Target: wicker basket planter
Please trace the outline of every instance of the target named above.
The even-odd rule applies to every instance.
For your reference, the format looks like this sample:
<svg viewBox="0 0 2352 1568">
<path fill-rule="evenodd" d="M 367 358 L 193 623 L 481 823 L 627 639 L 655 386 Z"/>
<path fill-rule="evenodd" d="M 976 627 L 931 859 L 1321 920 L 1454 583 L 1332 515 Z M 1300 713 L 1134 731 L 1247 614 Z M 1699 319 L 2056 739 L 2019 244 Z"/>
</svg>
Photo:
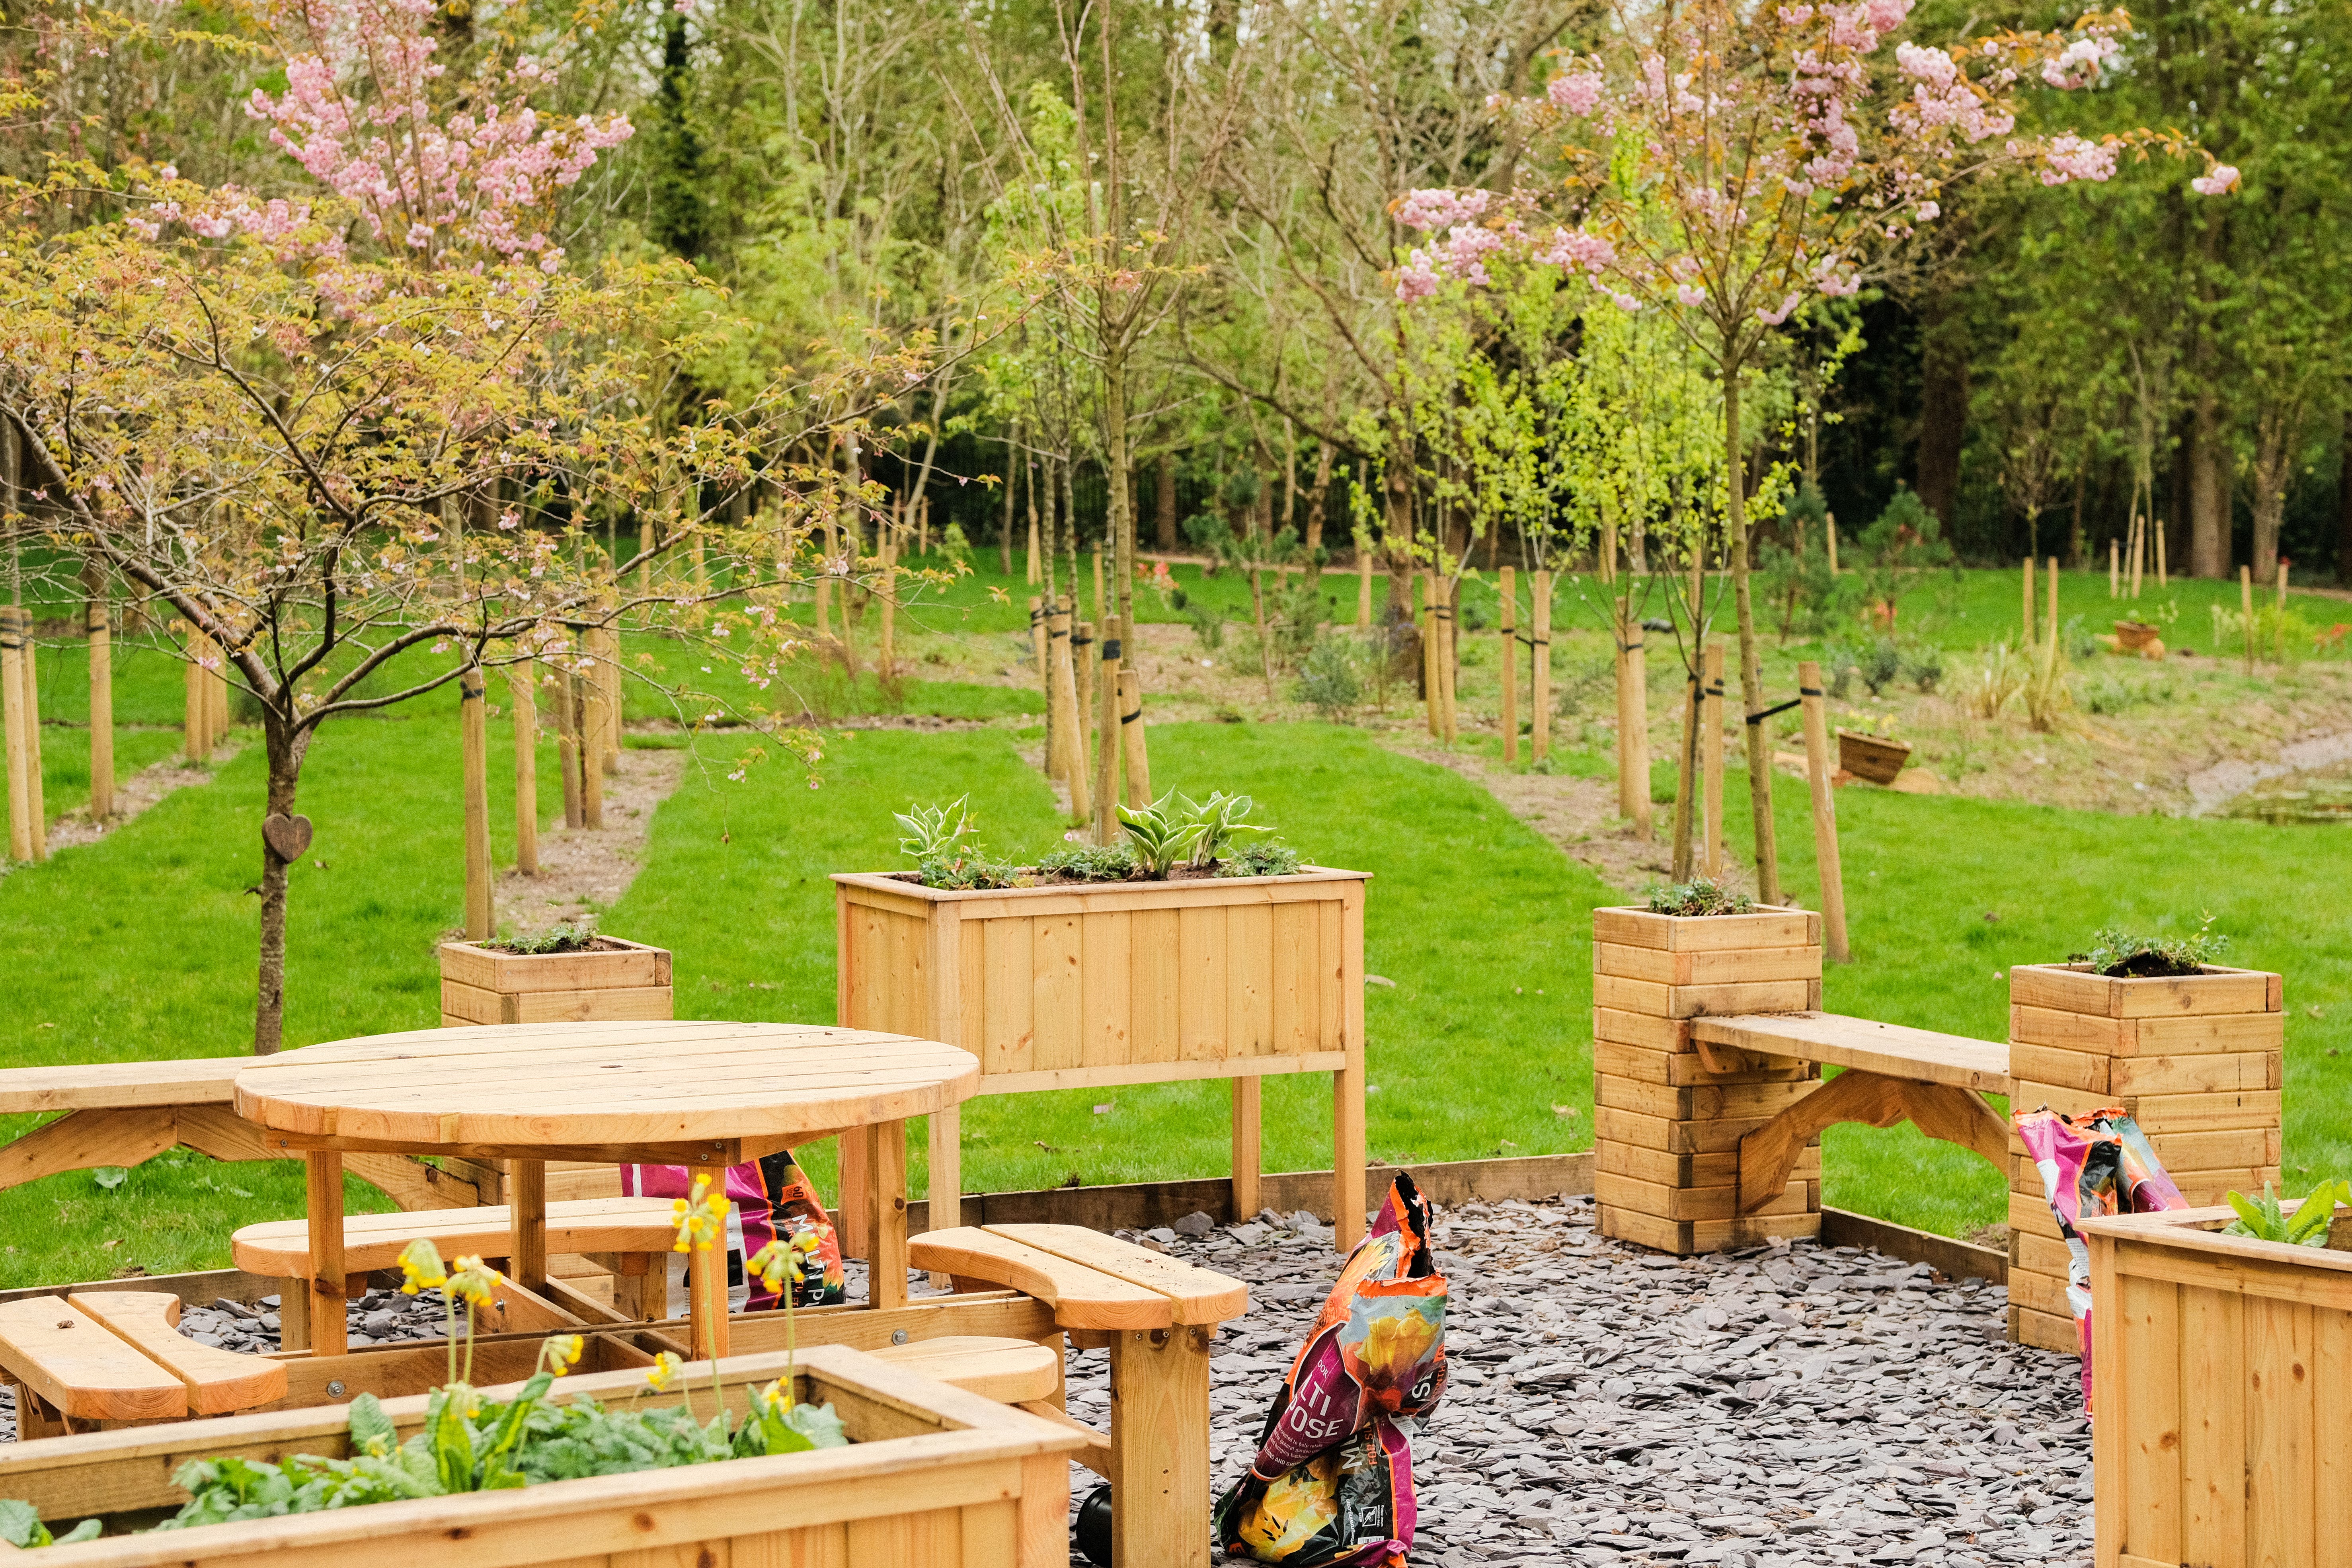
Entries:
<svg viewBox="0 0 2352 1568">
<path fill-rule="evenodd" d="M 463 1563 L 467 1568 L 576 1568 L 594 1564 L 845 1563 L 898 1568 L 962 1568 L 976 1563 L 1059 1568 L 1067 1559 L 1068 1454 L 1087 1442 L 1084 1435 L 838 1346 L 803 1351 L 795 1379 L 803 1398 L 834 1404 L 854 1441 L 845 1448 L 749 1459 L 100 1540 L 44 1550 L 38 1561 L 60 1568 L 223 1568 L 262 1561 L 351 1568 L 412 1568 L 424 1562 Z M 186 1500 L 167 1478 L 186 1459 L 219 1455 L 273 1459 L 299 1452 L 340 1458 L 349 1451 L 342 1405 L 74 1436 L 0 1447 L 0 1496 L 25 1499 L 58 1531 L 91 1515 L 131 1529 Z M 719 1363 L 733 1403 L 784 1370 L 785 1355 L 745 1356 Z M 568 1378 L 559 1392 L 625 1401 L 646 1383 L 635 1370 Z M 385 1402 L 404 1432 L 422 1425 L 425 1398 Z M 693 1382 L 709 1414 L 708 1365 Z"/>
<path fill-rule="evenodd" d="M 1818 1068 L 1769 1064 L 1735 1050 L 1703 1048 L 1691 1038 L 1690 1020 L 1698 1016 L 1812 1011 L 1821 1005 L 1821 916 L 1802 910 L 1768 907 L 1742 915 L 1668 916 L 1629 906 L 1594 911 L 1595 1190 L 1602 1234 L 1679 1255 L 1744 1246 L 1773 1237 L 1818 1236 L 1820 1226 L 1820 1153 L 1817 1142 L 1801 1154 L 1785 1191 L 1761 1212 L 1741 1216 L 1738 1201 L 1739 1140 L 1816 1088 Z"/>
<path fill-rule="evenodd" d="M 672 1017 L 671 955 L 668 951 L 601 934 L 587 952 L 516 955 L 468 941 L 440 944 L 443 1026 L 522 1023 L 666 1020 Z"/>
<path fill-rule="evenodd" d="M 1365 873 L 1308 867 L 1291 876 L 1047 886 L 954 892 L 886 875 L 837 874 L 837 1021 L 847 1026 L 893 1031 L 959 1045 L 981 1058 L 982 1095 L 1216 1078 L 1234 1082 L 1234 1207 L 1244 1217 L 1258 1209 L 1258 1079 L 1273 1073 L 1330 1072 L 1334 1087 L 1334 1221 L 1342 1251 L 1360 1237 L 1364 1218 L 1363 1023 Z M 960 1117 L 930 1118 L 930 1226 L 941 1229 L 958 1223 Z"/>
<path fill-rule="evenodd" d="M 2010 971 L 2011 1109 L 2050 1108 L 2074 1116 L 2113 1104 L 2137 1119 L 2179 1190 L 2191 1205 L 2212 1205 L 2232 1187 L 2251 1194 L 2279 1179 L 2282 1147 L 2283 978 L 2276 973 L 2210 965 L 2197 975 L 2174 978 L 2117 978 L 2093 973 L 2085 964 L 2016 965 Z M 2011 1133 L 2010 1315 L 2012 1340 L 2072 1353 L 2080 1341 L 2063 1296 L 2069 1262 L 2038 1171 Z"/>
<path fill-rule="evenodd" d="M 2343 1562 L 2348 1548 L 2343 1466 L 2352 1448 L 2352 1408 L 2343 1394 L 2352 1373 L 2352 1253 L 2218 1235 L 2232 1212 L 2210 1208 L 2085 1220 L 2079 1226 L 2089 1249 L 2093 1299 L 2096 1562 L 2100 1568 L 2154 1568 L 2155 1564 L 2321 1564 Z"/>
<path fill-rule="evenodd" d="M 1837 733 L 1841 768 L 1853 775 L 1877 784 L 1891 784 L 1907 763 L 1912 749 L 1910 743 L 1886 738 L 1839 730 Z"/>
</svg>

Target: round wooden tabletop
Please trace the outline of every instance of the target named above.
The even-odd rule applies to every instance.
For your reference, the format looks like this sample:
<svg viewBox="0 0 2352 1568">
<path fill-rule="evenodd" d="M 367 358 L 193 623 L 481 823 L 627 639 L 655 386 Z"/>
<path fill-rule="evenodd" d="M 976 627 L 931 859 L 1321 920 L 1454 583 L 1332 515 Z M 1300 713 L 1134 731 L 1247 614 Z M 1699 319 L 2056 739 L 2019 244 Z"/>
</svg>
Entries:
<svg viewBox="0 0 2352 1568">
<path fill-rule="evenodd" d="M 946 1044 L 874 1031 L 772 1023 L 642 1021 L 510 1025 L 421 1030 L 320 1044 L 257 1061 L 238 1071 L 233 1090 L 236 1115 L 273 1130 L 340 1140 L 457 1146 L 661 1145 L 708 1140 L 803 1138 L 925 1114 L 955 1106 L 978 1089 L 979 1063 L 971 1054 Z"/>
</svg>

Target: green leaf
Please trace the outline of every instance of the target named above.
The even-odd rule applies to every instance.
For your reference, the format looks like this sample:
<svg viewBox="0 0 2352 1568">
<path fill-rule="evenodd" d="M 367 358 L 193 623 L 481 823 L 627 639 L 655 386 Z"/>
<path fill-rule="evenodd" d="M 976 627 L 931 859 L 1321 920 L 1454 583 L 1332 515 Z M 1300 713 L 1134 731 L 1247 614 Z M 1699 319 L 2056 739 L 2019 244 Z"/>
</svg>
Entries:
<svg viewBox="0 0 2352 1568">
<path fill-rule="evenodd" d="M 103 1532 L 103 1526 L 100 1520 L 93 1518 L 82 1520 L 68 1534 L 55 1539 L 55 1544 L 73 1544 L 100 1538 Z"/>
<path fill-rule="evenodd" d="M 52 1538 L 33 1508 L 20 1500 L 0 1500 L 0 1539 L 14 1547 L 26 1549 L 48 1545 Z"/>
<path fill-rule="evenodd" d="M 2240 1234 L 2259 1236 L 2263 1234 L 2261 1228 L 2263 1219 L 2263 1212 L 2254 1202 L 2234 1189 L 2225 1194 L 2225 1200 L 2240 1216 L 2239 1224 L 2245 1227 Z"/>
<path fill-rule="evenodd" d="M 357 1395 L 349 1407 L 350 1434 L 354 1452 L 380 1457 L 390 1454 L 397 1445 L 397 1434 L 394 1424 L 373 1394 L 363 1392 Z"/>
<path fill-rule="evenodd" d="M 128 1179 L 129 1170 L 124 1167 L 100 1167 L 93 1170 L 93 1180 L 100 1189 L 110 1191 L 121 1187 Z"/>
<path fill-rule="evenodd" d="M 802 1404 L 794 1405 L 785 1415 L 785 1422 L 808 1440 L 814 1448 L 848 1447 L 845 1424 L 829 1403 L 822 1406 Z"/>
</svg>

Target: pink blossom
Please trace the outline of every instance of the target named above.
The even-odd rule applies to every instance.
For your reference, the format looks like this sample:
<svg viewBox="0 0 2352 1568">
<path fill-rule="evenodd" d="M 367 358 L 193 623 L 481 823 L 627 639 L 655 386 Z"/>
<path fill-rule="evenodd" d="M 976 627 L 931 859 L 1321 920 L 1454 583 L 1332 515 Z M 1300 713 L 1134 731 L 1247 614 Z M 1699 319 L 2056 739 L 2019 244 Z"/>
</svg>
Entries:
<svg viewBox="0 0 2352 1568">
<path fill-rule="evenodd" d="M 2064 89 L 2073 89 L 2091 85 L 2100 78 L 2104 62 L 2119 50 L 2120 45 L 2113 38 L 2099 34 L 2075 39 L 2055 58 L 2044 63 L 2042 71 L 2042 79 L 2051 86 Z"/>
<path fill-rule="evenodd" d="M 2074 133 L 2063 133 L 2053 138 L 2043 153 L 2046 165 L 2040 174 L 2042 184 L 2054 186 L 2074 180 L 2103 182 L 2110 178 L 2115 171 L 2117 151 L 2115 145 L 2090 142 Z"/>
<path fill-rule="evenodd" d="M 2224 163 L 2215 163 L 2205 175 L 2190 180 L 2191 188 L 2200 194 L 2209 195 L 2220 195 L 2234 189 L 2240 184 L 2241 174 L 2236 167 Z"/>
<path fill-rule="evenodd" d="M 1601 75 L 1597 69 L 1586 69 L 1556 76 L 1548 86 L 1547 95 L 1554 106 L 1578 115 L 1589 115 L 1601 100 L 1603 86 Z"/>
<path fill-rule="evenodd" d="M 1409 252 L 1408 265 L 1398 272 L 1397 295 L 1401 301 L 1410 303 L 1433 297 L 1439 291 L 1440 279 L 1432 267 L 1427 252 L 1417 248 Z"/>
<path fill-rule="evenodd" d="M 1439 227 L 1473 222 L 1486 212 L 1492 193 L 1477 188 L 1460 193 L 1443 188 L 1414 190 L 1396 205 L 1396 216 L 1402 225 L 1424 233 Z"/>
<path fill-rule="evenodd" d="M 1685 307 L 1696 307 L 1703 304 L 1707 297 L 1705 287 L 1684 282 L 1675 287 L 1675 298 Z"/>
<path fill-rule="evenodd" d="M 1922 223 L 1932 221 L 1940 216 L 1940 207 L 1937 202 L 1931 200 L 1921 203 L 1916 210 L 1915 220 Z"/>
<path fill-rule="evenodd" d="M 1801 301 L 1801 295 L 1796 292 L 1790 292 L 1785 296 L 1776 307 L 1769 309 L 1759 307 L 1756 312 L 1757 319 L 1764 325 L 1776 326 L 1785 321 Z"/>
<path fill-rule="evenodd" d="M 1916 81 L 1939 89 L 1950 86 L 1958 79 L 1958 69 L 1948 53 L 1940 49 L 1920 47 L 1906 42 L 1898 44 L 1896 50 L 1896 64 L 1902 74 Z"/>
<path fill-rule="evenodd" d="M 1562 227 L 1554 229 L 1549 246 L 1536 254 L 1536 259 L 1545 264 L 1573 268 L 1580 266 L 1596 276 L 1616 260 L 1616 252 L 1610 241 L 1601 237 Z"/>
</svg>

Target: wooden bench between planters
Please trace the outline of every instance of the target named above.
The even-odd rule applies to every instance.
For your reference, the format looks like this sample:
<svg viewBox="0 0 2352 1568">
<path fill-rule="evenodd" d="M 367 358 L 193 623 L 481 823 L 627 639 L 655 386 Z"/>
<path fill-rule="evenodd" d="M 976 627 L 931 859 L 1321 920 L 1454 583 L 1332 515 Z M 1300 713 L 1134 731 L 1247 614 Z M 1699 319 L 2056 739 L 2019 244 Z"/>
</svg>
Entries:
<svg viewBox="0 0 2352 1568">
<path fill-rule="evenodd" d="M 1210 1352 L 1217 1324 L 1247 1312 L 1247 1286 L 1241 1282 L 1077 1226 L 1013 1225 L 935 1230 L 909 1239 L 909 1263 L 950 1276 L 958 1291 L 1012 1288 L 1046 1305 L 1075 1346 L 1108 1349 L 1110 1360 L 1110 1430 L 1107 1436 L 1087 1426 L 1090 1445 L 1073 1457 L 1112 1483 L 1114 1560 L 1121 1563 L 1206 1564 L 1208 1558 L 1207 1505 L 1210 1495 Z M 1024 1409 L 1070 1424 L 1056 1400 L 1020 1401 Z"/>
<path fill-rule="evenodd" d="M 30 1299 L 0 1304 L 0 1368 L 15 1389 L 20 1440 L 94 1426 L 227 1414 L 286 1398 L 288 1373 L 282 1363 L 202 1344 L 177 1333 L 180 1299 L 169 1293 L 106 1291 Z"/>
</svg>

